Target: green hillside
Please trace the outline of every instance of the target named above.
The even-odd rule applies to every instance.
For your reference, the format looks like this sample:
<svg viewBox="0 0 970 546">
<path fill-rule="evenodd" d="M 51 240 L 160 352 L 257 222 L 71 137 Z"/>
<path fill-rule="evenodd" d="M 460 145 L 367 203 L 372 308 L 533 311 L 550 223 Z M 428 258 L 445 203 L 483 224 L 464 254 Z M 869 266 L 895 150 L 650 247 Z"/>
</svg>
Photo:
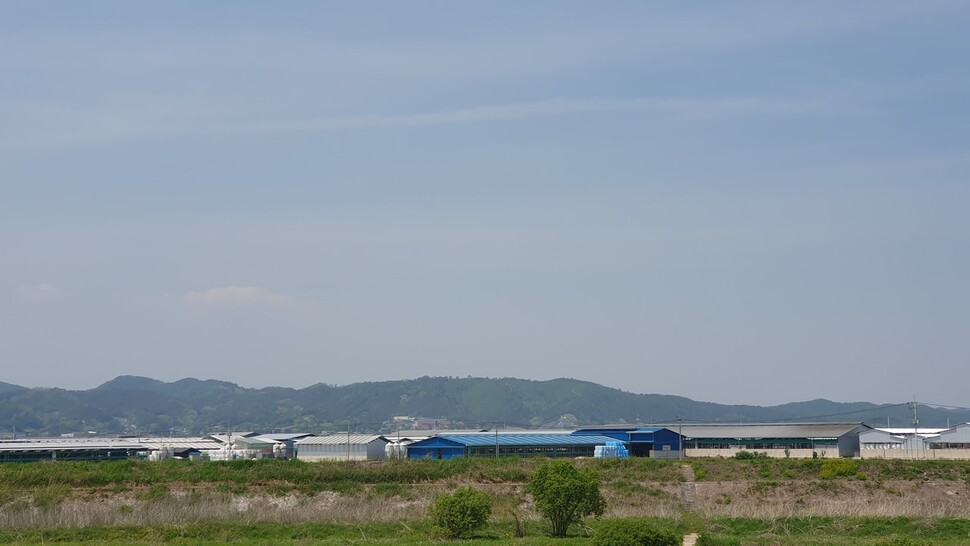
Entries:
<svg viewBox="0 0 970 546">
<path fill-rule="evenodd" d="M 558 421 L 566 414 L 582 425 L 613 423 L 673 423 L 679 416 L 687 422 L 785 421 L 789 420 L 860 421 L 884 425 L 887 417 L 898 426 L 911 423 L 912 409 L 906 404 L 883 406 L 864 402 L 840 403 L 821 399 L 775 406 L 727 405 L 694 401 L 683 397 L 654 394 L 635 394 L 572 378 L 537 381 L 508 378 L 470 378 L 426 377 L 410 380 L 356 383 L 342 387 L 320 384 L 301 389 L 274 387 L 250 390 L 228 382 L 187 378 L 169 383 L 141 377 L 121 376 L 85 392 L 46 388 L 29 389 L 6 384 L 0 385 L 0 419 L 3 427 L 36 435 L 94 432 L 101 434 L 199 434 L 229 428 L 233 429 L 315 431 L 351 427 L 359 431 L 391 431 L 390 418 L 400 415 L 444 419 L 462 427 L 489 427 L 497 423 L 507 426 L 534 427 Z M 920 406 L 921 425 L 938 426 L 970 420 L 970 411 L 947 410 Z"/>
</svg>

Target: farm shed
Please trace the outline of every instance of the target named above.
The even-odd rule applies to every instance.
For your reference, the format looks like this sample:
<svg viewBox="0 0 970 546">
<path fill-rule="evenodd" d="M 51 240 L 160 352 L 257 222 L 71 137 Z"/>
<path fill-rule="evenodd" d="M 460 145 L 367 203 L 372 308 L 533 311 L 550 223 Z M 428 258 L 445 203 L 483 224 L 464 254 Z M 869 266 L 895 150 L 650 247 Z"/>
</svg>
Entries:
<svg viewBox="0 0 970 546">
<path fill-rule="evenodd" d="M 572 435 L 603 435 L 627 444 L 631 457 L 677 458 L 679 454 L 680 443 L 678 434 L 669 428 L 661 427 L 641 427 L 625 425 L 616 426 L 608 425 L 609 426 L 584 428 L 574 431 Z"/>
<path fill-rule="evenodd" d="M 938 459 L 970 459 L 970 423 L 963 423 L 941 431 L 936 435 L 925 437 L 924 451 L 920 454 L 925 458 Z"/>
<path fill-rule="evenodd" d="M 893 427 L 895 428 L 878 428 L 865 431 L 860 434 L 860 457 L 866 459 L 876 458 L 893 459 L 955 458 L 967 458 L 968 452 L 960 449 L 947 449 L 942 446 L 956 446 L 956 444 L 935 444 L 939 449 L 934 449 L 933 445 L 944 432 L 954 429 L 932 428 Z M 955 435 L 949 438 L 956 439 Z"/>
<path fill-rule="evenodd" d="M 50 439 L 23 439 L 4 441 L 0 441 L 0 462 L 19 462 L 49 460 L 93 460 L 126 459 L 144 449 L 144 445 L 133 439 L 100 438 L 66 439 L 54 438 Z"/>
<path fill-rule="evenodd" d="M 685 455 L 689 457 L 730 457 L 741 451 L 753 451 L 766 453 L 770 457 L 791 457 L 796 458 L 821 457 L 854 457 L 860 454 L 860 433 L 872 429 L 859 423 L 785 423 L 729 424 L 719 423 L 715 424 L 693 424 L 673 425 L 667 428 L 679 429 L 682 433 Z"/>
<path fill-rule="evenodd" d="M 376 435 L 332 434 L 334 435 L 308 437 L 295 442 L 296 459 L 307 461 L 332 460 L 376 460 L 385 458 L 385 447 L 388 441 L 384 436 Z"/>
<path fill-rule="evenodd" d="M 895 434 L 886 430 L 873 429 L 859 433 L 860 449 L 864 451 L 873 450 L 898 450 L 906 448 L 907 436 Z"/>
<path fill-rule="evenodd" d="M 441 434 L 412 444 L 407 447 L 407 454 L 409 458 L 449 459 L 459 457 L 496 457 L 496 450 L 499 456 L 592 457 L 596 446 L 615 440 L 614 438 L 601 435 L 579 435 L 557 432 L 524 432 L 488 432 L 486 433 L 454 434 Z"/>
<path fill-rule="evenodd" d="M 949 429 L 943 430 L 935 437 L 931 437 L 926 440 L 931 449 L 970 449 L 970 423 L 963 423 Z"/>
</svg>

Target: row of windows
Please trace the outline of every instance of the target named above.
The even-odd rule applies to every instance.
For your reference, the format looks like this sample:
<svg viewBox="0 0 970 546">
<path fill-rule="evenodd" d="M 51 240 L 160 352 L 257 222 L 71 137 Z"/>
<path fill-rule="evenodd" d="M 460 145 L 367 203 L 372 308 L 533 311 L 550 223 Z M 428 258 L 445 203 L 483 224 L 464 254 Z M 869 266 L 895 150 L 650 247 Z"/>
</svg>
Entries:
<svg viewBox="0 0 970 546">
<path fill-rule="evenodd" d="M 125 459 L 131 456 L 129 452 L 122 450 L 102 451 L 80 450 L 59 450 L 46 452 L 40 451 L 16 452 L 4 452 L 0 453 L 0 461 L 5 462 L 35 461 L 44 460 L 95 460 L 118 459 Z"/>
<path fill-rule="evenodd" d="M 900 450 L 905 449 L 912 449 L 911 447 L 907 447 L 907 444 L 899 443 L 865 443 L 861 445 L 862 449 L 896 449 Z M 970 443 L 950 443 L 938 442 L 928 444 L 929 449 L 970 449 Z"/>
<path fill-rule="evenodd" d="M 684 447 L 698 449 L 807 449 L 820 450 L 837 449 L 837 445 L 831 444 L 821 444 L 809 442 L 787 441 L 756 442 L 736 443 L 712 441 L 694 441 L 692 442 L 685 442 Z"/>
<path fill-rule="evenodd" d="M 499 456 L 531 456 L 566 457 L 593 456 L 594 452 L 594 446 L 500 446 L 499 451 Z M 468 449 L 469 456 L 495 456 L 495 446 L 489 446 L 487 447 L 472 447 Z"/>
</svg>

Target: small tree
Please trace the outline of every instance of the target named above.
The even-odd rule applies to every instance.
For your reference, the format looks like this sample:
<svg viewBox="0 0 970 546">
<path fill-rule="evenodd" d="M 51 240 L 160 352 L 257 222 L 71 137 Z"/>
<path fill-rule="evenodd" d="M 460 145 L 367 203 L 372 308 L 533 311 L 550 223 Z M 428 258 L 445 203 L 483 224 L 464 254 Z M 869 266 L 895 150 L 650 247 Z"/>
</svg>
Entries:
<svg viewBox="0 0 970 546">
<path fill-rule="evenodd" d="M 569 526 L 582 520 L 587 515 L 602 515 L 605 508 L 605 501 L 600 493 L 598 477 L 592 469 L 578 469 L 569 461 L 558 460 L 545 462 L 538 467 L 530 477 L 529 490 L 533 497 L 537 511 L 550 520 L 552 526 L 551 535 L 556 536 L 565 536 Z"/>
<path fill-rule="evenodd" d="M 460 538 L 485 526 L 491 515 L 491 500 L 488 494 L 470 487 L 460 487 L 450 494 L 444 494 L 437 497 L 429 509 L 429 513 L 434 524 L 441 529 L 451 538 Z"/>
</svg>

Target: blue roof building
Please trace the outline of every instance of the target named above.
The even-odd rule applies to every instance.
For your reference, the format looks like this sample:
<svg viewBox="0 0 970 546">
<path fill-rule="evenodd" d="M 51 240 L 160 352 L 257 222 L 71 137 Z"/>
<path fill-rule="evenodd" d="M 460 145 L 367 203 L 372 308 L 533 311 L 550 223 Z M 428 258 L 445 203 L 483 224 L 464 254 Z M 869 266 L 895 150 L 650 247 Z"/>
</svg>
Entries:
<svg viewBox="0 0 970 546">
<path fill-rule="evenodd" d="M 587 435 L 579 435 L 567 433 L 540 433 L 500 432 L 452 434 L 443 433 L 433 437 L 410 444 L 407 448 L 408 458 L 450 459 L 458 457 L 533 456 L 556 457 L 567 457 L 594 456 L 595 447 L 616 439 L 607 436 L 591 434 Z"/>
<path fill-rule="evenodd" d="M 585 428 L 577 430 L 573 434 L 578 436 L 593 435 L 602 435 L 625 443 L 632 457 L 653 457 L 657 458 L 672 457 L 677 457 L 681 448 L 681 443 L 679 435 L 670 429 L 661 427 L 640 427 L 632 426 L 610 426 Z"/>
<path fill-rule="evenodd" d="M 451 434 L 446 432 L 410 444 L 407 449 L 408 458 L 450 459 L 457 457 L 534 456 L 557 457 L 593 457 L 597 446 L 604 446 L 609 442 L 621 441 L 633 457 L 677 457 L 680 449 L 679 436 L 668 428 L 625 426 L 621 427 L 603 427 L 582 429 L 569 433 L 559 431 L 491 432 Z"/>
</svg>

